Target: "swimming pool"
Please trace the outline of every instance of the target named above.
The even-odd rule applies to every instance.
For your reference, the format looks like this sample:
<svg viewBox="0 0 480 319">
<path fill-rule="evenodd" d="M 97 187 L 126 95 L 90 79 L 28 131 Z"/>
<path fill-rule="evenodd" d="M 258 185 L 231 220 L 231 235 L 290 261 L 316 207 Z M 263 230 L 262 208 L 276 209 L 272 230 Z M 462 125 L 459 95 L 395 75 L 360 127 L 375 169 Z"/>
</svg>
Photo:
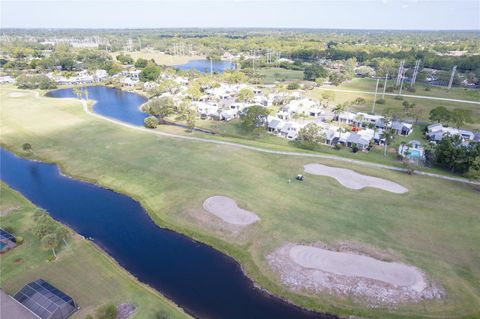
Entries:
<svg viewBox="0 0 480 319">
<path fill-rule="evenodd" d="M 421 154 L 420 150 L 414 149 L 410 149 L 408 150 L 409 154 L 408 157 L 411 158 L 421 158 L 422 154 Z"/>
</svg>

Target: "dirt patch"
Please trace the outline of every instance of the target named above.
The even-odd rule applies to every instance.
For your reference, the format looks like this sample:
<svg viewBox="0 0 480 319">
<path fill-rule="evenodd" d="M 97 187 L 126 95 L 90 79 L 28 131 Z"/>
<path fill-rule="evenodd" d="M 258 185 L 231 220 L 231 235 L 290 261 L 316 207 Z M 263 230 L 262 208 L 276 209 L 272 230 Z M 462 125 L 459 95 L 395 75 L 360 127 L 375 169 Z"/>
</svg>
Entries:
<svg viewBox="0 0 480 319">
<path fill-rule="evenodd" d="M 267 256 L 268 265 L 280 276 L 281 282 L 296 291 L 307 291 L 313 293 L 328 293 L 340 295 L 347 297 L 354 297 L 359 300 L 366 299 L 369 303 L 382 305 L 387 304 L 393 305 L 401 303 L 416 302 L 426 299 L 434 299 L 439 298 L 443 295 L 439 289 L 427 281 L 425 274 L 415 267 L 396 262 L 386 262 L 364 255 L 343 251 L 338 252 L 319 247 L 293 244 L 288 244 L 281 247 Z"/>
<path fill-rule="evenodd" d="M 123 303 L 117 306 L 117 315 L 116 319 L 126 319 L 133 315 L 136 311 L 137 307 L 133 304 L 127 303 Z"/>
<path fill-rule="evenodd" d="M 366 187 L 372 187 L 399 194 L 408 192 L 408 189 L 397 183 L 380 178 L 360 174 L 352 170 L 348 169 L 332 167 L 320 164 L 308 164 L 304 166 L 305 172 L 310 174 L 333 177 L 344 186 L 353 189 L 362 189 Z"/>
<path fill-rule="evenodd" d="M 232 199 L 228 197 L 224 196 L 212 196 L 205 200 L 203 204 L 203 208 L 208 212 L 223 220 L 225 222 L 234 225 L 239 225 L 244 226 L 252 224 L 260 220 L 260 219 L 255 213 L 239 208 L 236 202 Z"/>
<path fill-rule="evenodd" d="M 6 216 L 10 214 L 11 213 L 12 213 L 20 208 L 20 206 L 16 206 L 12 207 L 6 208 L 2 210 L 0 210 L 0 216 Z"/>
</svg>

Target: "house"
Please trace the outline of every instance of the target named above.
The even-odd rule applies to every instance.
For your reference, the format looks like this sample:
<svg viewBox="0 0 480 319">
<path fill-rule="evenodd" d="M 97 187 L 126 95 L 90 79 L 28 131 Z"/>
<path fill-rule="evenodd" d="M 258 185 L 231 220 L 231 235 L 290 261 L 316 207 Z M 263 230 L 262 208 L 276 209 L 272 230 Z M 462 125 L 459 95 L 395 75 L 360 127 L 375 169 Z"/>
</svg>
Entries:
<svg viewBox="0 0 480 319">
<path fill-rule="evenodd" d="M 16 237 L 10 233 L 2 229 L 0 229 L 0 253 L 3 253 L 17 246 L 17 244 Z"/>
<path fill-rule="evenodd" d="M 350 134 L 349 134 L 346 140 L 346 143 L 348 147 L 358 147 L 359 150 L 365 151 L 369 148 L 370 140 L 358 133 L 352 133 Z"/>
<path fill-rule="evenodd" d="M 413 130 L 413 126 L 412 124 L 396 121 L 395 121 L 391 123 L 391 129 L 396 132 L 397 136 L 398 135 L 408 136 Z"/>
<path fill-rule="evenodd" d="M 285 124 L 286 123 L 282 120 L 277 118 L 271 117 L 273 118 L 267 118 L 268 123 L 267 126 L 267 131 L 274 134 L 280 134 L 281 129 L 282 129 Z"/>
<path fill-rule="evenodd" d="M 280 135 L 285 138 L 292 140 L 296 139 L 298 135 L 298 133 L 303 126 L 303 125 L 300 124 L 295 122 L 286 122 L 280 130 Z"/>
<path fill-rule="evenodd" d="M 230 110 L 225 110 L 220 113 L 220 120 L 227 121 L 233 120 L 233 119 L 237 117 L 238 113 L 238 111 L 233 109 L 228 109 Z"/>
<path fill-rule="evenodd" d="M 196 110 L 196 111 L 200 116 L 203 119 L 212 118 L 218 116 L 219 106 L 215 103 L 194 102 L 193 101 L 192 105 Z"/>
<path fill-rule="evenodd" d="M 436 124 L 428 125 L 426 135 L 428 140 L 433 143 L 436 143 L 442 140 L 445 135 L 455 136 L 456 135 L 460 136 L 463 141 L 467 143 L 474 139 L 475 135 L 473 132 L 466 130 L 459 129 L 448 127 L 446 127 L 439 123 Z"/>
<path fill-rule="evenodd" d="M 347 124 L 352 125 L 356 123 L 356 119 L 357 115 L 355 113 L 349 112 L 340 112 L 335 118 L 336 121 Z"/>
<path fill-rule="evenodd" d="M 0 289 L 0 304 L 1 314 L 2 318 L 28 319 L 38 319 L 38 317 L 28 309 L 18 302 L 13 298 Z"/>
</svg>

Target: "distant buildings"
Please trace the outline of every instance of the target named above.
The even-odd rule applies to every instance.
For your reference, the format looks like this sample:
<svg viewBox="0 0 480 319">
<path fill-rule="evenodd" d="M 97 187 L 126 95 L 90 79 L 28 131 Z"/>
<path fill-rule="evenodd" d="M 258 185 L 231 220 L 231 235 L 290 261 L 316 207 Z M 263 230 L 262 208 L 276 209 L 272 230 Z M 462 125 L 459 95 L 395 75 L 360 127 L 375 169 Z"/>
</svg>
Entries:
<svg viewBox="0 0 480 319">
<path fill-rule="evenodd" d="M 456 135 L 460 136 L 462 140 L 466 143 L 474 139 L 475 135 L 473 132 L 466 130 L 458 129 L 450 127 L 445 127 L 440 122 L 436 124 L 432 124 L 427 127 L 426 136 L 429 141 L 433 143 L 437 143 L 441 141 L 446 135 L 454 136 Z"/>
</svg>

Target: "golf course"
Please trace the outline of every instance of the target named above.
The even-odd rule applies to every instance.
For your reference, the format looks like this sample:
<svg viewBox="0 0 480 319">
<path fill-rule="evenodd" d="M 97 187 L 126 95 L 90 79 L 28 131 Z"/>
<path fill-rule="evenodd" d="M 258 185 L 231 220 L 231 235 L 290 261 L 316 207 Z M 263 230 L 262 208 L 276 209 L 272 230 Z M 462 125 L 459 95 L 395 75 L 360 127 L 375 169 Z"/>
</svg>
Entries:
<svg viewBox="0 0 480 319">
<path fill-rule="evenodd" d="M 136 130 L 85 112 L 79 99 L 60 99 L 45 97 L 45 91 L 21 90 L 5 85 L 0 92 L 1 146 L 22 157 L 57 164 L 65 175 L 96 184 L 129 196 L 139 202 L 157 224 L 202 242 L 234 258 L 241 266 L 246 275 L 262 288 L 275 295 L 305 308 L 338 315 L 380 318 L 473 318 L 480 316 L 480 231 L 479 194 L 474 185 L 329 159 L 264 153 L 232 146 L 164 136 L 144 130 Z M 414 286 L 418 283 L 436 292 L 425 298 L 407 299 L 399 303 L 379 302 L 372 308 L 367 298 L 347 289 L 342 292 L 321 289 L 315 290 L 285 282 L 278 264 L 273 267 L 268 257 L 283 247 L 322 247 L 322 251 L 314 251 L 314 261 L 300 251 L 295 251 L 293 260 L 307 268 L 326 269 L 318 260 L 318 256 L 329 255 L 334 251 L 343 253 L 342 258 L 358 255 L 368 264 L 389 263 L 399 269 L 408 269 L 407 284 Z M 116 292 L 113 298 L 120 303 L 130 298 L 139 305 L 137 318 L 151 318 L 153 314 L 163 310 L 173 318 L 185 316 L 183 312 L 152 290 L 140 284 L 91 243 L 79 238 L 46 267 L 46 253 L 35 252 L 28 267 L 15 267 L 7 269 L 2 262 L 2 286 L 12 293 L 32 278 L 37 270 L 47 279 L 50 273 L 55 273 L 59 284 L 72 279 L 67 267 L 77 263 L 91 263 L 87 266 L 74 265 L 84 270 L 94 266 L 99 271 L 83 275 L 79 272 L 77 277 L 102 287 L 103 282 L 114 282 L 119 286 L 107 290 Z M 22 209 L 1 218 L 27 231 L 35 207 L 3 184 L 2 191 Z M 95 289 L 90 289 L 88 295 L 73 291 L 80 305 L 92 309 L 103 302 L 95 296 Z M 289 180 L 312 165 L 317 169 L 306 172 L 304 182 Z M 6 256 L 12 260 L 32 247 L 26 245 Z M 27 142 L 33 147 L 27 152 L 21 147 Z M 224 216 L 226 207 L 232 209 L 233 215 Z M 213 196 L 221 197 L 222 201 L 211 202 Z M 352 181 L 352 176 L 360 176 L 358 181 Z M 366 273 L 360 266 L 359 276 Z M 15 273 L 16 281 L 9 282 Z M 70 289 L 81 288 L 81 283 Z M 379 276 L 368 273 L 373 279 Z"/>
</svg>

